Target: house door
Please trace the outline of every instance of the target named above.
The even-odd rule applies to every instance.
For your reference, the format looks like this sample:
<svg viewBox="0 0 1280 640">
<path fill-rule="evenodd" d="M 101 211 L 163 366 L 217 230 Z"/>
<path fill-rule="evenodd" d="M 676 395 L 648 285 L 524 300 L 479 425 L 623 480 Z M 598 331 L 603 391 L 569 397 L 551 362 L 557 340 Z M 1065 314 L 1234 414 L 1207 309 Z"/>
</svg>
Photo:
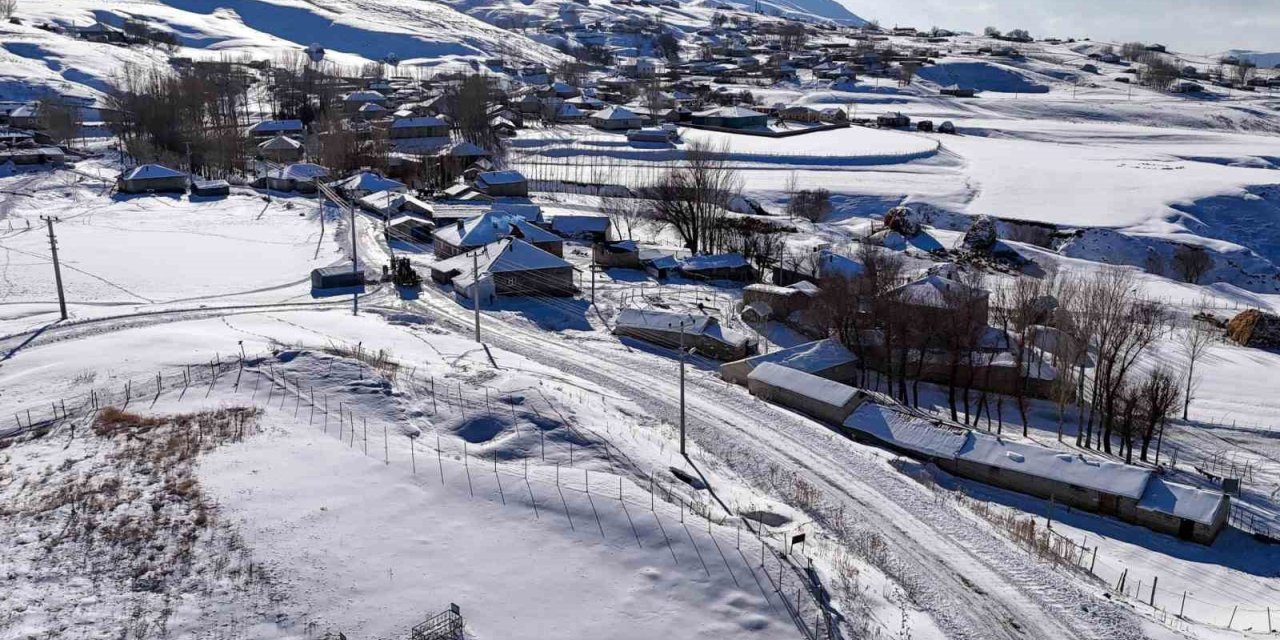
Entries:
<svg viewBox="0 0 1280 640">
<path fill-rule="evenodd" d="M 1192 520 L 1183 518 L 1180 522 L 1179 532 L 1178 534 L 1179 538 L 1189 540 L 1193 538 L 1195 522 Z"/>
</svg>

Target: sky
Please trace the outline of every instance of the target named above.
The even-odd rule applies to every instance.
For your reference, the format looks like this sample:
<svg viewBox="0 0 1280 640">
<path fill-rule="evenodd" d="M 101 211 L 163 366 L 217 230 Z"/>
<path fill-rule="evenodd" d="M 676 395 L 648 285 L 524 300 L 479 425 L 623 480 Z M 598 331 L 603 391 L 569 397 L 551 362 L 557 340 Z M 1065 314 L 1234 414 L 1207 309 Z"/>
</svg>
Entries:
<svg viewBox="0 0 1280 640">
<path fill-rule="evenodd" d="M 985 26 L 994 26 L 1002 30 L 1025 28 L 1035 37 L 1089 37 L 1095 40 L 1159 42 L 1185 53 L 1209 54 L 1234 49 L 1249 49 L 1266 52 L 1280 52 L 1280 0 L 960 0 L 838 0 L 863 19 L 877 19 L 882 26 L 943 27 L 957 30 L 980 32 Z"/>
</svg>

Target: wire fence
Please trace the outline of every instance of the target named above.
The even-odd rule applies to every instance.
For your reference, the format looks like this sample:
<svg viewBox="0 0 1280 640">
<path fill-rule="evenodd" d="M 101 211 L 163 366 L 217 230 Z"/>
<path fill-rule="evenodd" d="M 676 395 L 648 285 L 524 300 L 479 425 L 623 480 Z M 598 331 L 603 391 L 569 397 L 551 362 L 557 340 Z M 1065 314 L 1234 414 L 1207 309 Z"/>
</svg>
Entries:
<svg viewBox="0 0 1280 640">
<path fill-rule="evenodd" d="M 1051 518 L 1046 517 L 1040 526 L 1035 517 L 1013 508 L 1008 508 L 929 484 L 939 498 L 952 501 L 987 521 L 1013 543 L 1058 567 L 1097 581 L 1110 593 L 1174 629 L 1189 630 L 1190 623 L 1238 631 L 1258 631 L 1264 629 L 1270 634 L 1280 629 L 1280 604 L 1275 607 L 1232 603 L 1229 598 L 1215 598 L 1212 592 L 1199 592 L 1160 585 L 1160 575 L 1156 572 L 1145 573 L 1099 553 L 1098 544 L 1089 545 L 1087 535 L 1077 541 L 1054 529 Z"/>
<path fill-rule="evenodd" d="M 125 379 L 108 387 L 96 386 L 83 393 L 15 411 L 15 426 L 0 433 L 0 438 L 46 435 L 56 430 L 90 424 L 102 409 L 152 408 L 160 401 L 199 401 L 230 392 L 254 404 L 287 414 L 365 456 L 407 469 L 411 475 L 435 475 L 441 484 L 465 482 L 470 496 L 494 494 L 502 504 L 526 505 L 537 519 L 558 517 L 573 531 L 595 529 L 605 537 L 608 522 L 599 515 L 612 504 L 623 512 L 637 546 L 659 539 L 677 564 L 693 562 L 709 577 L 721 571 L 739 587 L 759 592 L 769 607 L 784 613 L 807 640 L 838 639 L 840 615 L 830 608 L 828 592 L 812 570 L 811 557 L 793 553 L 785 531 L 776 531 L 721 507 L 688 484 L 665 480 L 657 473 L 643 471 L 610 439 L 648 437 L 634 429 L 616 430 L 605 424 L 607 437 L 557 416 L 570 437 L 547 438 L 546 429 L 535 426 L 539 439 L 537 452 L 517 462 L 469 443 L 425 434 L 394 436 L 381 415 L 370 425 L 364 408 L 316 390 L 316 382 L 283 367 L 275 352 L 222 358 L 157 373 L 155 377 Z M 431 415 L 491 416 L 509 414 L 518 434 L 521 421 L 535 424 L 559 410 L 538 390 L 539 399 L 530 398 L 518 405 L 500 400 L 504 394 L 495 388 L 401 371 L 392 377 L 413 400 L 431 403 Z M 362 376 L 387 372 L 356 357 Z M 646 509 L 655 525 L 640 525 L 635 519 Z M 305 624 L 309 636 L 325 626 L 313 620 Z M 691 446 L 690 463 L 706 454 Z M 603 454 L 605 471 L 592 467 Z M 344 359 L 333 355 L 330 364 Z"/>
<path fill-rule="evenodd" d="M 404 436 L 394 450 L 386 419 L 375 417 L 373 434 L 361 408 L 315 390 L 316 382 L 280 367 L 275 352 L 210 360 L 160 372 L 153 377 L 128 379 L 14 411 L 15 426 L 0 432 L 0 438 L 45 433 L 64 426 L 89 423 L 101 408 L 154 407 L 160 399 L 197 401 L 227 390 L 278 411 L 285 412 L 369 457 L 409 468 L 412 475 L 430 474 L 432 458 L 441 483 L 465 479 L 472 494 L 490 478 L 501 502 L 512 498 L 506 488 L 523 486 L 536 519 L 553 511 L 578 528 L 569 500 L 539 500 L 532 487 L 553 487 L 559 496 L 608 497 L 622 509 L 647 507 L 658 517 L 669 517 L 690 532 L 695 523 L 721 555 L 719 560 L 736 581 L 738 577 L 720 545 L 733 532 L 734 550 L 741 552 L 741 530 L 757 540 L 759 561 L 752 563 L 754 579 L 765 578 L 775 606 L 781 606 L 808 639 L 836 638 L 839 615 L 827 604 L 831 596 L 810 569 L 811 557 L 790 553 L 786 531 L 775 531 L 701 497 L 687 485 L 663 480 L 658 473 L 643 470 L 611 440 L 651 438 L 666 452 L 666 439 L 642 430 L 572 424 L 541 391 L 518 404 L 502 399 L 507 392 L 480 384 L 418 375 L 416 369 L 398 368 L 390 377 L 414 400 L 431 403 L 430 415 L 491 416 L 509 414 L 518 436 L 521 424 L 556 416 L 571 437 L 547 438 L 545 428 L 533 427 L 539 439 L 535 465 L 513 461 L 464 441 Z M 1034 516 L 948 491 L 939 497 L 953 500 L 989 522 L 1019 546 L 1055 565 L 1099 581 L 1108 591 L 1171 626 L 1198 624 L 1236 630 L 1276 630 L 1280 608 L 1233 602 L 1214 593 L 1160 588 L 1158 574 L 1145 575 L 1099 553 L 1096 545 L 1070 539 L 1046 524 L 1037 528 Z M 1233 508 L 1230 524 L 1251 534 L 1269 525 Z M 368 353 L 354 357 L 360 377 L 380 372 Z M 893 627 L 875 619 L 875 633 L 894 636 Z M 695 554 L 707 575 L 715 565 L 698 550 Z M 605 395 L 582 391 L 579 400 L 604 402 Z M 708 453 L 692 446 L 689 461 L 708 460 Z M 592 456 L 603 455 L 605 471 L 592 468 Z M 330 369 L 344 357 L 330 356 Z M 593 524 L 603 532 L 604 524 L 595 516 Z M 645 536 L 634 529 L 638 543 Z M 671 460 L 683 460 L 672 450 Z"/>
</svg>

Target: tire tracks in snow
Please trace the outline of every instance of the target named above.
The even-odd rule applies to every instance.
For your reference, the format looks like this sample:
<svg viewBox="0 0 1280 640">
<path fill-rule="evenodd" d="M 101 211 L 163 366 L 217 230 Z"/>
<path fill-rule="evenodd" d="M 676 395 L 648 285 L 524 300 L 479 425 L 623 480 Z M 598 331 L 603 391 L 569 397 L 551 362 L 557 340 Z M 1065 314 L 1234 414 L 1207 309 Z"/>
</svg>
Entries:
<svg viewBox="0 0 1280 640">
<path fill-rule="evenodd" d="M 826 497 L 868 516 L 863 524 L 880 531 L 900 561 L 903 577 L 920 586 L 923 597 L 920 604 L 949 636 L 959 638 L 1105 638 L 1141 638 L 1140 620 L 1120 607 L 1086 591 L 1072 579 L 1062 577 L 970 519 L 925 497 L 922 488 L 859 451 L 858 446 L 820 425 L 770 405 L 749 400 L 742 391 L 729 392 L 694 375 L 692 385 L 699 393 L 690 394 L 691 433 L 715 440 L 728 436 L 736 444 L 747 445 L 752 465 L 735 464 L 732 470 L 760 487 L 768 486 L 762 472 L 771 462 L 800 473 L 823 489 Z M 598 352 L 487 316 L 489 340 L 497 346 L 607 386 L 671 422 L 676 412 L 676 385 L 652 373 L 653 357 L 614 350 Z M 472 320 L 462 317 L 451 300 L 428 288 L 417 302 L 466 332 Z M 987 591 L 974 590 L 975 583 Z"/>
</svg>

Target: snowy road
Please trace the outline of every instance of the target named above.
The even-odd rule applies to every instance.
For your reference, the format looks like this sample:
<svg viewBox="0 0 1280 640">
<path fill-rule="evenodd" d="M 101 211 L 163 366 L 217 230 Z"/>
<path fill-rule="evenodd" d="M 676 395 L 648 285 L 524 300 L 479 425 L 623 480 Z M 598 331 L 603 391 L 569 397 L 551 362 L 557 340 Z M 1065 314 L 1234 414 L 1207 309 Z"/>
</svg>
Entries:
<svg viewBox="0 0 1280 640">
<path fill-rule="evenodd" d="M 695 374 L 689 399 L 692 437 L 711 451 L 726 441 L 734 447 L 732 470 L 760 487 L 768 487 L 768 466 L 796 471 L 821 491 L 829 508 L 843 508 L 864 526 L 881 534 L 899 561 L 895 577 L 916 586 L 918 602 L 951 638 L 1142 638 L 1140 620 L 1032 559 L 947 506 L 940 505 L 912 481 L 894 473 L 855 444 L 810 421 L 753 400 L 742 391 Z M 485 315 L 481 323 L 486 342 L 594 381 L 641 404 L 672 423 L 679 414 L 670 360 L 630 350 L 614 341 L 576 341 L 522 327 Z M 421 300 L 408 305 L 469 331 L 472 319 L 469 313 L 440 292 L 427 287 Z"/>
</svg>

